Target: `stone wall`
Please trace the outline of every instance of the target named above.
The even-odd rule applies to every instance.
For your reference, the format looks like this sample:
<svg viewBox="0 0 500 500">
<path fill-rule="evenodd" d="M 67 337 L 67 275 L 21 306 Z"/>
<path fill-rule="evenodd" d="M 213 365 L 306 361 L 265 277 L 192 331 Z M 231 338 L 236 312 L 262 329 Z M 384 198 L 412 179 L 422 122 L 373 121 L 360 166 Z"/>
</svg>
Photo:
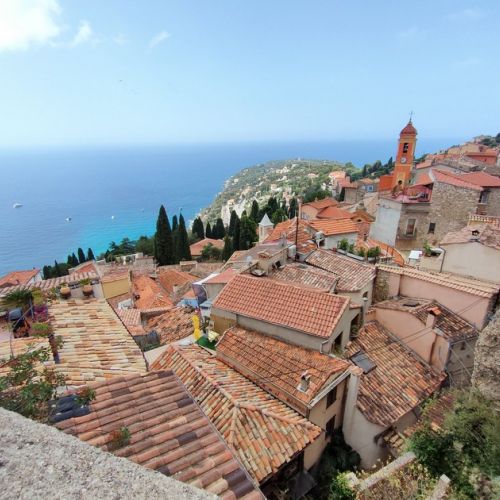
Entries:
<svg viewBox="0 0 500 500">
<path fill-rule="evenodd" d="M 500 188 L 491 188 L 486 208 L 487 215 L 500 216 Z"/>
<path fill-rule="evenodd" d="M 493 401 L 496 409 L 500 412 L 500 308 L 493 318 L 480 334 L 476 345 L 473 376 L 472 383 L 484 396 Z"/>
<path fill-rule="evenodd" d="M 373 303 L 380 302 L 389 299 L 389 273 L 377 269 L 376 278 L 374 284 L 373 299 Z"/>
</svg>

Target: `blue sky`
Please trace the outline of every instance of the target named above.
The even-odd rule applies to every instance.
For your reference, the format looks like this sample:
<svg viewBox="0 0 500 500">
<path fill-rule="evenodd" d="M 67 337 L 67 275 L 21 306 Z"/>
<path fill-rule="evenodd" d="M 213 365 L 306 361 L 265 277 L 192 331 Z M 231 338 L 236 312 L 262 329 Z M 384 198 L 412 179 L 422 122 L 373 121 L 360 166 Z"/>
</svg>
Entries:
<svg viewBox="0 0 500 500">
<path fill-rule="evenodd" d="M 500 2 L 496 0 L 377 0 L 285 0 L 158 0 L 0 0 L 0 147 L 238 141 L 380 139 L 393 138 L 405 123 L 411 109 L 420 135 L 427 138 L 468 137 L 482 133 L 500 133 L 499 66 L 498 62 Z"/>
</svg>

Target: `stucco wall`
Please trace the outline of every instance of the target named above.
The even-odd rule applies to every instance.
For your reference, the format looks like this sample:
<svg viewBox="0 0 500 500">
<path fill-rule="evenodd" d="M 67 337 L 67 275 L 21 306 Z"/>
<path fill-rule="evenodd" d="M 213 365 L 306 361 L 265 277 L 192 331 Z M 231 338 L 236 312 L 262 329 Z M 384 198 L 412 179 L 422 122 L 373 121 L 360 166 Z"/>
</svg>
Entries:
<svg viewBox="0 0 500 500">
<path fill-rule="evenodd" d="M 371 224 L 370 231 L 370 237 L 374 239 L 378 240 L 391 246 L 395 246 L 398 225 L 401 213 L 402 204 L 395 201 L 380 197 L 375 221 Z"/>
<path fill-rule="evenodd" d="M 207 299 L 214 300 L 222 290 L 224 288 L 225 284 L 221 283 L 213 283 L 211 284 L 204 284 L 204 286 L 206 290 L 207 295 Z"/>
<path fill-rule="evenodd" d="M 105 299 L 109 299 L 115 297 L 119 295 L 125 294 L 129 292 L 131 287 L 129 277 L 117 280 L 111 282 L 107 282 L 101 283 L 102 288 Z"/>
<path fill-rule="evenodd" d="M 349 233 L 337 235 L 327 236 L 324 241 L 324 245 L 320 245 L 321 248 L 326 249 L 335 249 L 338 247 L 338 243 L 342 240 L 346 238 L 349 244 L 355 244 L 358 237 L 358 233 Z"/>
<path fill-rule="evenodd" d="M 480 243 L 468 242 L 470 243 L 452 244 L 444 245 L 445 253 L 442 268 L 443 272 L 449 272 L 474 277 L 478 279 L 500 283 L 500 251 L 484 245 Z"/>
</svg>

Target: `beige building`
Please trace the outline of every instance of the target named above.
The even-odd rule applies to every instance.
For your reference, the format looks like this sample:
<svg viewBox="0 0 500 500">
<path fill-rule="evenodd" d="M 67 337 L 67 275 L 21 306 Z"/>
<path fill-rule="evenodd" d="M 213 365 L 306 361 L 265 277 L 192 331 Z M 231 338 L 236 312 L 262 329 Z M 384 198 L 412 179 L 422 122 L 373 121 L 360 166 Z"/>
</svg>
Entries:
<svg viewBox="0 0 500 500">
<path fill-rule="evenodd" d="M 480 224 L 463 227 L 460 231 L 448 233 L 441 241 L 440 245 L 445 252 L 440 256 L 442 272 L 451 272 L 484 280 L 500 283 L 500 225 Z"/>
</svg>

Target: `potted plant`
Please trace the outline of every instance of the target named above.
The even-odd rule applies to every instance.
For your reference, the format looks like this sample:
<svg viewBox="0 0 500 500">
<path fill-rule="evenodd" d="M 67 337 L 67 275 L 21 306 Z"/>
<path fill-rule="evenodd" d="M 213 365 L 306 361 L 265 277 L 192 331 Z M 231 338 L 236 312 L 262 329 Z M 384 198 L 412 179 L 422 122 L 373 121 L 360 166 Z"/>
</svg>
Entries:
<svg viewBox="0 0 500 500">
<path fill-rule="evenodd" d="M 61 283 L 59 291 L 61 296 L 63 299 L 67 299 L 71 297 L 71 290 L 69 286 L 64 282 L 65 283 Z"/>
<path fill-rule="evenodd" d="M 91 284 L 91 280 L 88 278 L 87 278 L 80 280 L 79 284 L 82 288 L 83 295 L 86 297 L 89 297 L 93 295 L 93 288 Z"/>
<path fill-rule="evenodd" d="M 377 246 L 369 249 L 367 253 L 368 261 L 370 262 L 374 262 L 380 256 L 381 252 L 380 248 Z"/>
<path fill-rule="evenodd" d="M 432 256 L 432 248 L 426 240 L 423 245 L 424 254 L 427 258 L 428 257 Z"/>
<path fill-rule="evenodd" d="M 344 238 L 339 241 L 338 246 L 337 248 L 340 253 L 345 253 L 347 252 L 349 247 L 349 243 L 347 239 L 345 238 Z"/>
</svg>

